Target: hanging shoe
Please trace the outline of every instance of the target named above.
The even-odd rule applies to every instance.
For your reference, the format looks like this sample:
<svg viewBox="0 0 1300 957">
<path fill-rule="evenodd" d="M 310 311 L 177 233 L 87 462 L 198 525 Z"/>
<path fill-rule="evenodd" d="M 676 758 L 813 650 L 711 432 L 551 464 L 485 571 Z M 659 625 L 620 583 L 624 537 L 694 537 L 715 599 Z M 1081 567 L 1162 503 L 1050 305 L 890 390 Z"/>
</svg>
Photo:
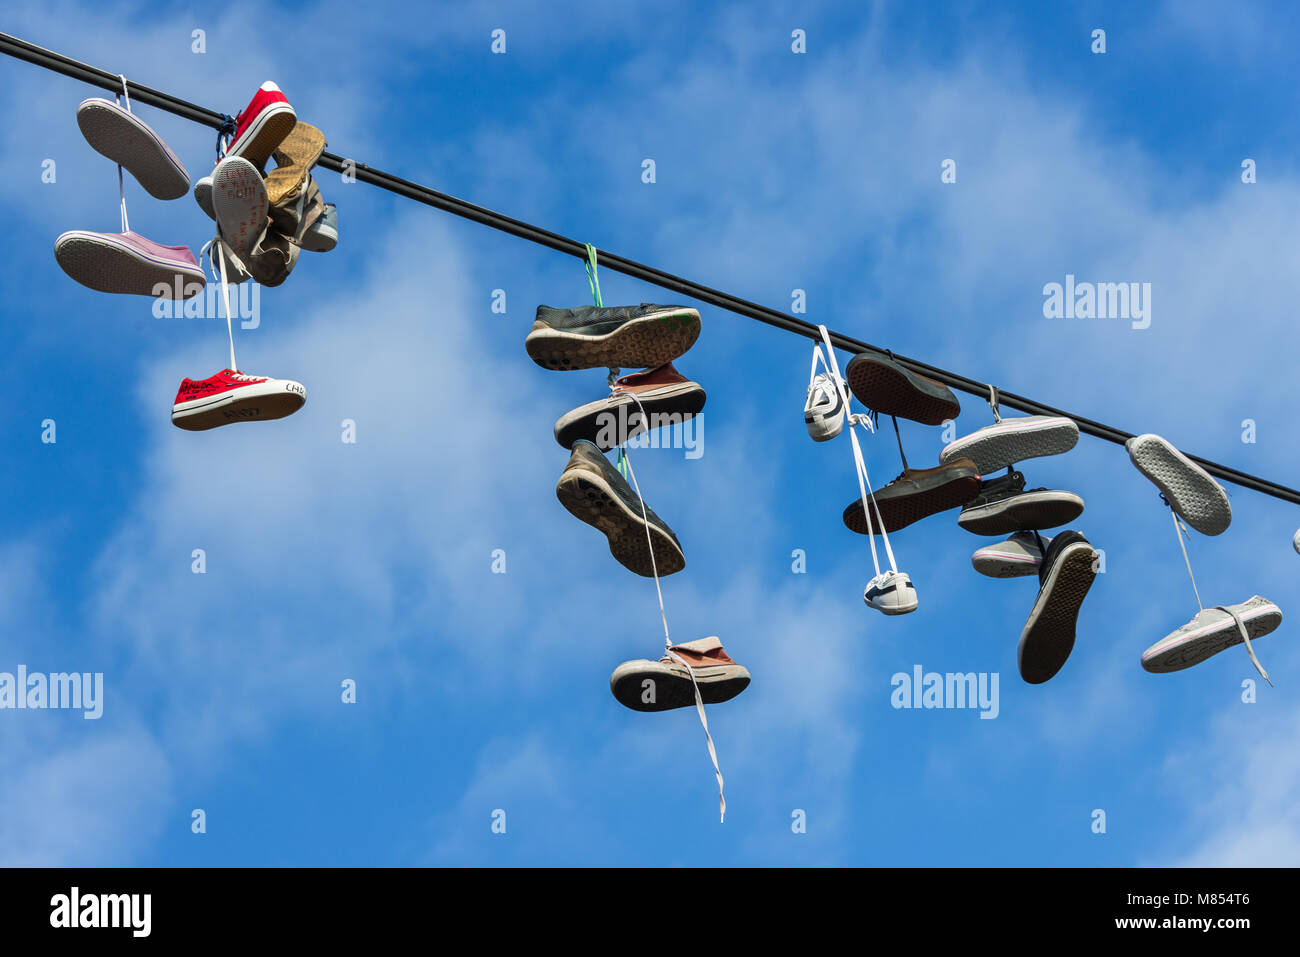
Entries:
<svg viewBox="0 0 1300 957">
<path fill-rule="evenodd" d="M 961 506 L 980 492 L 980 477 L 972 462 L 960 459 L 931 469 L 919 470 L 908 468 L 895 480 L 873 495 L 886 531 L 892 533 L 931 515 Z M 857 498 L 844 509 L 843 522 L 850 530 L 860 534 L 867 534 L 867 525 L 861 499 Z"/>
<path fill-rule="evenodd" d="M 703 704 L 716 704 L 730 700 L 740 694 L 751 682 L 750 672 L 727 655 L 718 637 L 710 637 L 672 646 L 671 651 L 686 661 L 685 665 L 666 654 L 659 661 L 635 660 L 620 665 L 611 675 L 610 687 L 615 699 L 630 709 L 643 712 L 665 711 L 695 705 L 695 688 L 697 684 Z"/>
<path fill-rule="evenodd" d="M 252 252 L 261 239 L 267 227 L 267 195 L 263 179 L 251 162 L 243 157 L 228 156 L 218 163 L 212 175 L 212 207 L 220 233 L 237 256 L 247 262 Z"/>
<path fill-rule="evenodd" d="M 272 153 L 278 167 L 266 174 L 266 187 L 269 204 L 278 205 L 302 187 L 310 170 L 318 161 L 326 145 L 325 137 L 320 129 L 298 120 L 290 132 Z"/>
<path fill-rule="evenodd" d="M 1031 458 L 1065 454 L 1077 444 L 1079 433 L 1077 424 L 1068 417 L 1035 415 L 1026 417 L 1006 418 L 950 443 L 940 452 L 940 463 L 957 458 L 967 458 L 974 462 L 981 475 L 988 475 Z"/>
<path fill-rule="evenodd" d="M 328 252 L 334 249 L 338 240 L 338 222 L 336 205 L 332 203 L 326 203 L 321 216 L 310 226 L 304 231 L 300 245 L 304 251 L 319 252 Z"/>
<path fill-rule="evenodd" d="M 209 174 L 197 180 L 194 185 L 193 195 L 201 210 L 211 219 L 216 219 L 212 201 L 212 190 L 213 176 Z"/>
<path fill-rule="evenodd" d="M 1128 439 L 1125 446 L 1135 467 L 1160 489 L 1168 503 L 1193 529 L 1207 536 L 1215 536 L 1225 531 L 1231 523 L 1231 508 L 1226 491 L 1208 472 L 1180 452 L 1164 438 L 1153 434 L 1145 434 Z"/>
<path fill-rule="evenodd" d="M 527 352 L 537 363 L 547 369 L 562 370 L 608 367 L 651 368 L 671 362 L 687 352 L 699 336 L 701 325 L 698 310 L 682 306 L 663 306 L 643 303 L 639 306 L 601 308 L 592 306 L 566 310 L 539 305 L 534 324 L 525 341 Z"/>
<path fill-rule="evenodd" d="M 946 420 L 956 419 L 960 412 L 960 404 L 951 390 L 940 382 L 915 374 L 896 361 L 882 354 L 867 352 L 854 357 L 845 368 L 845 377 L 852 392 L 866 407 L 880 414 L 905 418 L 929 425 L 940 425 Z"/>
<path fill-rule="evenodd" d="M 107 99 L 91 98 L 82 102 L 77 108 L 77 121 L 83 135 L 91 147 L 128 171 L 150 195 L 161 200 L 172 200 L 183 196 L 189 188 L 189 174 L 175 155 L 152 129 L 128 110 Z"/>
<path fill-rule="evenodd" d="M 211 273 L 215 280 L 219 282 L 221 278 L 221 263 L 218 248 L 224 257 L 227 284 L 236 285 L 251 279 L 246 267 L 229 246 L 220 236 L 216 236 L 200 250 L 200 260 L 206 255 Z"/>
<path fill-rule="evenodd" d="M 863 600 L 867 605 L 889 616 L 895 616 L 910 613 L 918 608 L 918 600 L 915 588 L 907 573 L 899 571 L 884 571 L 871 580 L 864 590 Z"/>
<path fill-rule="evenodd" d="M 831 373 L 825 371 L 815 376 L 808 389 L 804 412 L 804 418 L 808 432 L 814 441 L 823 442 L 834 438 L 841 433 L 847 412 L 841 392 Z"/>
<path fill-rule="evenodd" d="M 1045 682 L 1057 674 L 1068 658 L 1075 643 L 1078 612 L 1096 576 L 1095 564 L 1098 554 L 1082 534 L 1071 530 L 1056 535 L 1046 552 L 1039 570 L 1040 590 L 1023 631 L 1018 645 L 1018 665 L 1021 676 L 1027 683 L 1036 684 Z"/>
<path fill-rule="evenodd" d="M 1084 503 L 1081 497 L 1071 492 L 1041 488 L 1024 490 L 1025 481 L 1022 473 L 1014 471 L 1009 474 L 982 482 L 980 493 L 962 509 L 957 522 L 961 527 L 977 535 L 988 536 L 1004 535 L 1017 531 L 1033 531 L 1059 527 L 1075 520 L 1084 511 Z"/>
<path fill-rule="evenodd" d="M 700 385 L 679 374 L 671 362 L 656 368 L 626 375 L 616 380 L 617 393 L 575 409 L 560 418 L 554 425 L 555 439 L 563 447 L 569 450 L 578 439 L 592 440 L 603 453 L 616 448 L 629 438 L 647 431 L 646 416 L 651 427 L 676 424 L 699 413 L 705 405 L 706 393 Z"/>
<path fill-rule="evenodd" d="M 203 271 L 187 246 L 163 246 L 133 232 L 107 233 L 74 230 L 61 234 L 56 240 L 54 250 L 57 261 L 68 275 L 81 284 L 99 292 L 138 295 L 174 299 L 187 299 L 202 292 L 206 282 Z"/>
<path fill-rule="evenodd" d="M 1017 531 L 1005 541 L 984 546 L 976 550 L 972 556 L 972 565 L 976 571 L 989 577 L 1002 579 L 1029 576 L 1037 573 L 1041 565 L 1043 554 L 1036 536 L 1031 532 Z M 1042 538 L 1043 547 L 1050 547 L 1051 538 Z"/>
<path fill-rule="evenodd" d="M 225 369 L 205 380 L 182 379 L 172 411 L 172 423 L 180 428 L 193 431 L 204 430 L 239 421 L 258 421 L 282 418 L 295 412 L 305 404 L 305 388 L 296 381 L 252 376 L 230 369 Z"/>
<path fill-rule="evenodd" d="M 684 554 L 673 531 L 646 505 L 644 519 L 641 501 L 622 475 L 591 441 L 580 439 L 574 443 L 570 460 L 556 485 L 556 496 L 569 512 L 606 535 L 611 553 L 625 567 L 642 577 L 667 576 L 685 568 Z M 650 539 L 654 542 L 652 565 Z"/>
<path fill-rule="evenodd" d="M 1255 596 L 1246 602 L 1232 606 L 1222 606 L 1202 610 L 1190 621 L 1147 649 L 1141 657 L 1142 668 L 1153 673 L 1167 673 L 1186 669 L 1202 662 L 1218 653 L 1243 642 L 1242 627 L 1251 641 L 1272 633 L 1282 622 L 1282 613 L 1277 605 L 1260 596 Z"/>
<path fill-rule="evenodd" d="M 236 118 L 236 130 L 226 153 L 227 157 L 243 156 L 259 169 L 263 169 L 274 151 L 292 131 L 297 121 L 295 112 L 275 83 L 268 81 L 261 86 L 248 105 Z"/>
</svg>

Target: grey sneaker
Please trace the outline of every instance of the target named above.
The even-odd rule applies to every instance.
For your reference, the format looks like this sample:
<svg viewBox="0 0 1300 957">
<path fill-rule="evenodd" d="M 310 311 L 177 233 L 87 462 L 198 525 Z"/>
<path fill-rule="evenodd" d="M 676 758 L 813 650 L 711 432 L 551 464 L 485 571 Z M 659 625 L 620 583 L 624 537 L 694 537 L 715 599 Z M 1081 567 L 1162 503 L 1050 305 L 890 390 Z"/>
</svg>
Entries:
<svg viewBox="0 0 1300 957">
<path fill-rule="evenodd" d="M 651 577 L 656 573 L 661 577 L 681 571 L 685 566 L 684 554 L 674 532 L 647 505 L 643 519 L 642 504 L 636 493 L 595 444 L 580 438 L 573 445 L 570 459 L 556 486 L 556 496 L 569 512 L 606 535 L 611 553 L 625 567 L 642 577 Z M 652 540 L 654 545 L 652 566 L 650 546 Z"/>
<path fill-rule="evenodd" d="M 1276 604 L 1260 596 L 1255 596 L 1243 604 L 1204 609 L 1190 621 L 1147 649 L 1141 657 L 1142 668 L 1153 673 L 1167 673 L 1191 667 L 1230 647 L 1243 643 L 1242 626 L 1251 641 L 1273 632 L 1282 622 L 1282 612 Z"/>
<path fill-rule="evenodd" d="M 976 571 L 989 577 L 1003 579 L 1036 575 L 1042 563 L 1043 551 L 1034 532 L 1017 531 L 1004 541 L 984 546 L 976 550 L 972 556 L 972 565 Z M 1043 548 L 1050 547 L 1051 538 L 1043 538 Z"/>
<path fill-rule="evenodd" d="M 1022 677 L 1027 683 L 1036 684 L 1045 682 L 1057 674 L 1071 653 L 1075 642 L 1078 612 L 1096 576 L 1095 564 L 1097 553 L 1084 536 L 1078 532 L 1066 531 L 1057 535 L 1045 554 L 1039 571 L 1040 590 L 1021 636 L 1018 648 L 1018 666 Z"/>
<path fill-rule="evenodd" d="M 539 306 L 533 326 L 525 341 L 528 354 L 543 368 L 562 370 L 608 367 L 615 368 L 649 368 L 669 363 L 684 354 L 698 338 L 701 326 L 698 310 L 682 306 L 663 306 L 643 303 L 639 306 L 600 308 L 594 306 L 568 309 Z"/>
<path fill-rule="evenodd" d="M 1193 529 L 1208 536 L 1220 535 L 1230 524 L 1232 515 L 1227 493 L 1211 475 L 1176 449 L 1171 443 L 1156 434 L 1143 434 L 1128 440 L 1125 446 L 1135 467 L 1159 488 L 1168 503 Z"/>
<path fill-rule="evenodd" d="M 91 98 L 82 102 L 77 108 L 77 122 L 87 142 L 98 152 L 119 164 L 130 173 L 150 195 L 162 201 L 181 198 L 189 188 L 189 176 L 181 162 L 165 143 L 148 125 L 118 104 L 103 98 Z"/>
<path fill-rule="evenodd" d="M 1077 423 L 1066 417 L 1037 415 L 1025 417 L 1004 418 L 993 424 L 980 429 L 949 444 L 940 452 L 940 462 L 945 463 L 956 458 L 968 458 L 974 462 L 981 475 L 987 475 L 1027 459 L 1062 454 L 1069 451 L 1077 444 L 1079 433 Z"/>
</svg>

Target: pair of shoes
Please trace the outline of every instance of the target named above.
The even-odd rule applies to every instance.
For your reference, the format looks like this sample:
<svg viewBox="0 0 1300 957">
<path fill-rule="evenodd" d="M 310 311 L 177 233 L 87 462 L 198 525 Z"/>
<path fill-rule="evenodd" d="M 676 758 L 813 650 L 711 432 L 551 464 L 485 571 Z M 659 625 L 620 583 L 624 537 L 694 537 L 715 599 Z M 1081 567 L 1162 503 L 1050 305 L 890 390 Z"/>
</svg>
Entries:
<svg viewBox="0 0 1300 957">
<path fill-rule="evenodd" d="M 54 252 L 59 265 L 71 278 L 94 291 L 175 299 L 187 299 L 202 292 L 207 280 L 189 247 L 162 245 L 126 228 L 123 197 L 123 232 L 114 234 L 75 229 L 61 234 L 55 241 Z M 88 145 L 126 170 L 153 197 L 167 201 L 184 195 L 189 187 L 189 175 L 180 161 L 153 129 L 125 108 L 107 99 L 91 98 L 78 105 L 77 122 Z"/>
</svg>

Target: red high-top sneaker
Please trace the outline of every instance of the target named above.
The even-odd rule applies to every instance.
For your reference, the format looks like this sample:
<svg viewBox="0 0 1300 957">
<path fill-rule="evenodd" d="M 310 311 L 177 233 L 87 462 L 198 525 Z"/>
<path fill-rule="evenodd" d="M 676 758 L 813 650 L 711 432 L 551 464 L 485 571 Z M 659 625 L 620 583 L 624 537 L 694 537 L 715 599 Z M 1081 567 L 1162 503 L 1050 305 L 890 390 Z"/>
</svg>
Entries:
<svg viewBox="0 0 1300 957">
<path fill-rule="evenodd" d="M 261 86 L 248 105 L 236 118 L 236 130 L 226 156 L 243 156 L 260 169 L 264 168 L 269 157 L 294 128 L 297 121 L 295 112 L 275 83 L 268 81 Z"/>
</svg>

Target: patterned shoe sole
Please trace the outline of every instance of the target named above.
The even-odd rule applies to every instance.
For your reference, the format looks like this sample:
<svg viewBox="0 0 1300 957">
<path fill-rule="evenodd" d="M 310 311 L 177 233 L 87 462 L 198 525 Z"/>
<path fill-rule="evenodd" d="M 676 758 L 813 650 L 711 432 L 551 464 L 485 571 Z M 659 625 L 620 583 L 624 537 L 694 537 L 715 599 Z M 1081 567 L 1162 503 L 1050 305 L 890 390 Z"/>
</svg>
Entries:
<svg viewBox="0 0 1300 957">
<path fill-rule="evenodd" d="M 272 153 L 279 166 L 267 174 L 265 181 L 268 203 L 276 206 L 303 184 L 311 168 L 319 159 L 326 144 L 323 133 L 312 125 L 298 121 L 290 133 Z"/>
<path fill-rule="evenodd" d="M 643 712 L 655 712 L 695 706 L 694 686 L 689 678 L 657 669 L 652 665 L 635 667 L 621 666 L 611 677 L 611 690 L 617 701 L 633 710 Z M 750 674 L 743 667 L 729 666 L 726 670 L 706 668 L 697 669 L 696 676 L 702 701 L 707 705 L 721 703 L 732 699 L 745 690 L 751 682 Z M 654 682 L 654 702 L 643 701 L 646 679 Z M 704 676 L 714 670 L 730 676 L 710 679 Z"/>
<path fill-rule="evenodd" d="M 980 549 L 972 555 L 972 566 L 977 572 L 990 578 L 1007 579 L 1036 575 L 1041 561 L 1034 561 L 1018 554 L 1000 553 L 993 549 Z"/>
<path fill-rule="evenodd" d="M 247 261 L 254 246 L 261 237 L 267 225 L 267 200 L 264 181 L 250 160 L 238 159 L 224 160 L 213 175 L 212 198 L 215 216 L 221 234 L 233 252 L 242 260 Z"/>
<path fill-rule="evenodd" d="M 981 475 L 987 475 L 1028 459 L 1063 454 L 1074 448 L 1077 443 L 1079 434 L 1077 425 L 1069 418 L 1055 418 L 1047 422 L 1036 423 L 1031 426 L 1016 428 L 1009 420 L 952 443 L 943 449 L 940 455 L 941 465 L 961 457 L 972 459 Z"/>
<path fill-rule="evenodd" d="M 561 371 L 591 368 L 650 368 L 673 361 L 686 353 L 697 340 L 701 327 L 699 314 L 694 310 L 676 310 L 637 318 L 602 336 L 590 336 L 551 328 L 536 322 L 526 339 L 526 349 L 531 358 L 544 368 Z"/>
<path fill-rule="evenodd" d="M 153 131 L 141 121 L 104 100 L 93 99 L 82 102 L 77 111 L 77 122 L 86 140 L 96 151 L 125 168 L 150 195 L 161 200 L 173 200 L 184 196 L 190 187 L 188 174 Z"/>
<path fill-rule="evenodd" d="M 665 533 L 652 523 L 648 526 L 654 543 L 653 566 L 646 532 L 647 526 L 639 513 L 635 513 L 622 503 L 601 475 L 587 469 L 575 468 L 566 471 L 557 482 L 556 497 L 571 514 L 606 534 L 611 554 L 625 567 L 642 577 L 653 577 L 656 569 L 660 578 L 681 571 L 685 566 L 684 556 L 678 545 Z"/>
<path fill-rule="evenodd" d="M 1075 643 L 1078 612 L 1096 577 L 1094 566 L 1097 554 L 1090 544 L 1078 542 L 1066 547 L 1058 559 L 1039 595 L 1019 642 L 1018 663 L 1020 674 L 1027 683 L 1039 684 L 1047 681 L 1057 674 L 1070 655 Z"/>
<path fill-rule="evenodd" d="M 1231 507 L 1225 491 L 1211 476 L 1160 436 L 1148 434 L 1130 439 L 1126 445 L 1134 466 L 1159 488 L 1174 509 L 1193 529 L 1208 536 L 1220 535 L 1231 523 Z"/>
<path fill-rule="evenodd" d="M 106 236 L 74 231 L 61 235 L 55 242 L 55 256 L 60 265 L 71 278 L 93 290 L 106 293 L 154 296 L 157 290 L 166 289 L 161 298 L 174 299 L 177 279 L 181 280 L 182 298 L 187 299 L 203 291 L 206 280 L 201 268 L 178 265 L 172 261 L 154 259 L 128 245 L 117 242 Z"/>
<path fill-rule="evenodd" d="M 968 531 L 981 536 L 1005 535 L 1018 531 L 1040 531 L 1059 527 L 1071 522 L 1085 511 L 1083 500 L 1072 493 L 1050 492 L 1043 493 L 1027 492 L 1018 496 L 971 509 L 964 509 L 957 523 Z"/>
<path fill-rule="evenodd" d="M 226 156 L 243 156 L 261 170 L 274 151 L 292 132 L 297 122 L 296 115 L 289 104 L 281 102 L 266 108 L 239 139 L 231 144 Z"/>
<path fill-rule="evenodd" d="M 671 425 L 700 413 L 705 405 L 706 395 L 703 389 L 694 383 L 677 385 L 638 396 L 640 406 L 628 398 L 602 400 L 574 410 L 556 422 L 554 433 L 557 441 L 564 449 L 571 449 L 576 440 L 585 439 L 593 442 L 603 451 L 609 451 L 621 444 L 619 432 L 624 422 L 630 423 L 623 440 L 647 432 L 641 413 L 643 408 L 651 424 L 657 421 L 656 417 L 671 416 L 675 418 L 665 423 Z M 614 439 L 612 443 L 599 441 L 600 437 Z"/>
<path fill-rule="evenodd" d="M 876 501 L 887 532 L 893 533 L 931 515 L 962 506 L 979 493 L 980 483 L 979 476 L 969 469 L 961 469 L 948 476 L 924 480 L 915 492 L 882 498 L 883 490 L 877 493 Z M 866 535 L 867 531 L 862 502 L 859 497 L 846 507 L 843 514 L 843 523 L 853 532 Z M 871 519 L 874 533 L 879 534 L 877 517 L 873 508 Z"/>
<path fill-rule="evenodd" d="M 1243 643 L 1236 622 L 1229 618 L 1222 626 L 1207 634 L 1169 646 L 1166 650 L 1152 654 L 1159 643 L 1144 653 L 1141 662 L 1143 668 L 1152 673 L 1170 673 L 1192 667 L 1229 648 Z M 1282 620 L 1282 613 L 1277 606 L 1270 603 L 1241 616 L 1252 642 L 1271 633 L 1279 626 Z"/>
<path fill-rule="evenodd" d="M 954 400 L 945 400 L 930 395 L 921 389 L 906 370 L 882 357 L 882 361 L 864 360 L 852 362 L 846 371 L 847 381 L 851 391 L 868 408 L 881 414 L 900 417 L 930 425 L 939 425 L 947 420 L 956 418 L 960 413 L 960 405 Z"/>
</svg>

